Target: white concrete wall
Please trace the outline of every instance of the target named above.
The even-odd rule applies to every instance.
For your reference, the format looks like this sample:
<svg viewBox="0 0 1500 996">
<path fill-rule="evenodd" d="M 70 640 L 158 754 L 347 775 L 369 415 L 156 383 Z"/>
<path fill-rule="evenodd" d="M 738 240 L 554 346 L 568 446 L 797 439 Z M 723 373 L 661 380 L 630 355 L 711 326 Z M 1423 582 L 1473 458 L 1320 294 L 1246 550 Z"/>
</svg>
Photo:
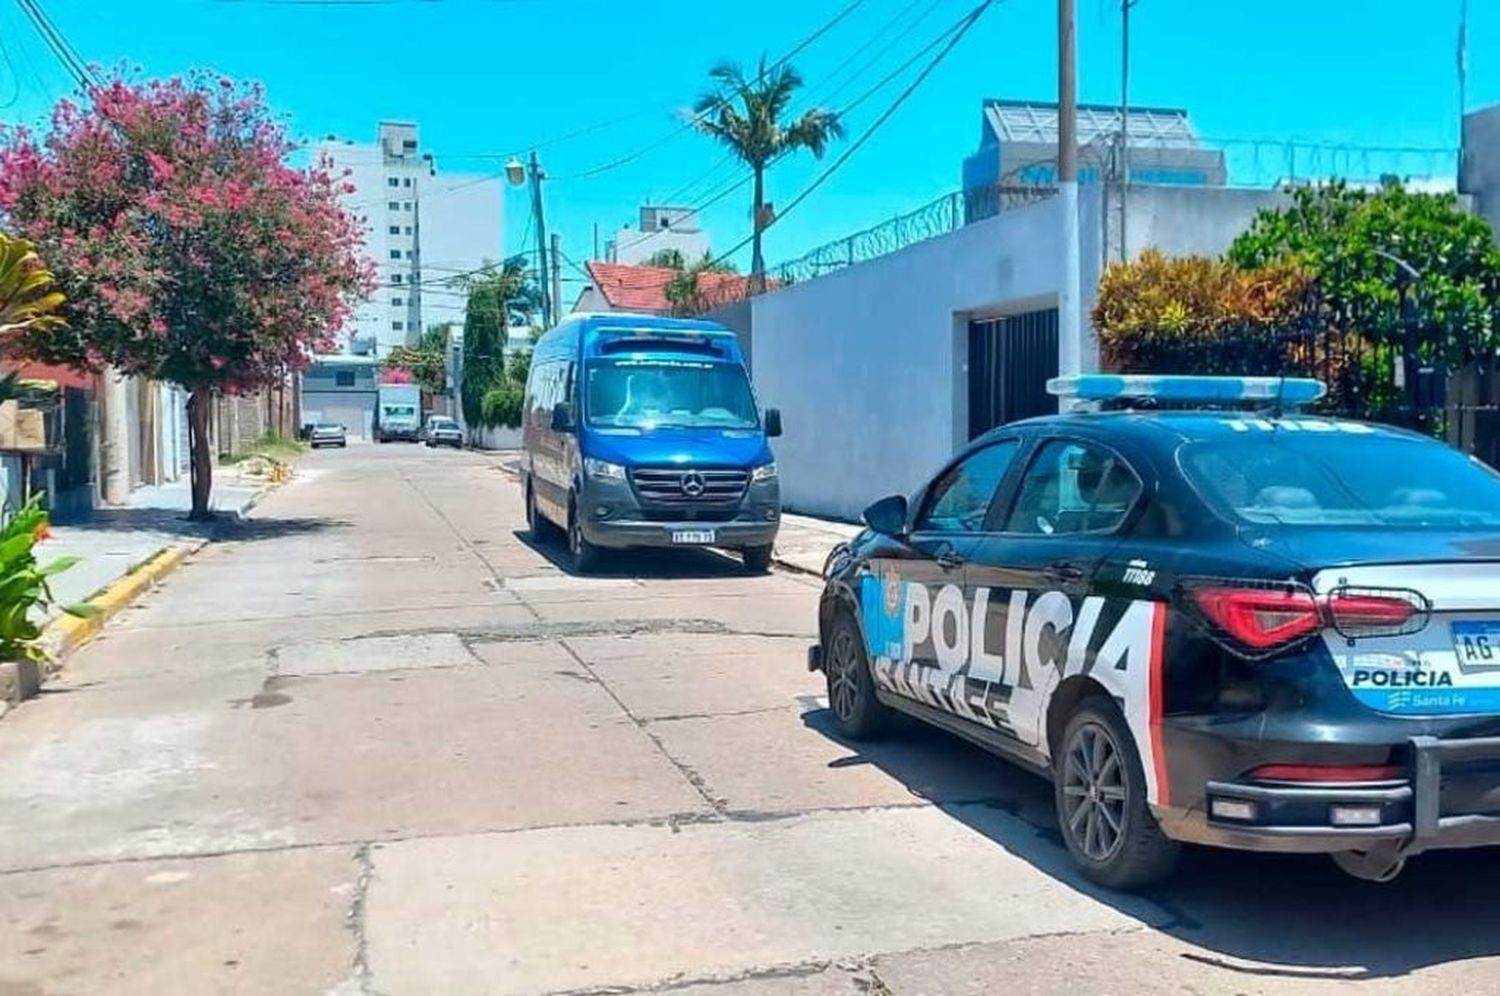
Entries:
<svg viewBox="0 0 1500 996">
<path fill-rule="evenodd" d="M 1250 225 L 1259 210 L 1283 206 L 1291 202 L 1287 194 L 1274 190 L 1177 186 L 1131 186 L 1126 201 L 1126 241 L 1131 259 L 1147 247 L 1154 247 L 1169 255 L 1219 255 L 1226 251 L 1234 239 Z M 1117 203 L 1110 212 L 1111 228 L 1117 228 Z M 1110 245 L 1118 248 L 1118 231 L 1111 231 Z"/>
<path fill-rule="evenodd" d="M 890 493 L 909 492 L 926 481 L 967 437 L 967 322 L 970 317 L 1021 312 L 1056 306 L 1060 256 L 1057 200 L 1052 199 L 991 218 L 938 238 L 753 300 L 753 375 L 760 404 L 782 409 L 787 434 L 773 442 L 788 509 L 855 520 L 868 503 Z M 1085 316 L 1092 301 L 1101 255 L 1098 193 L 1083 190 L 1080 197 Z"/>
<path fill-rule="evenodd" d="M 421 266 L 420 314 L 414 317 L 420 335 L 427 327 L 444 322 L 463 323 L 466 300 L 464 293 L 437 282 L 478 269 L 487 262 L 497 263 L 503 260 L 502 212 L 505 181 L 501 178 L 485 178 L 456 174 L 419 177 L 419 255 Z"/>
</svg>

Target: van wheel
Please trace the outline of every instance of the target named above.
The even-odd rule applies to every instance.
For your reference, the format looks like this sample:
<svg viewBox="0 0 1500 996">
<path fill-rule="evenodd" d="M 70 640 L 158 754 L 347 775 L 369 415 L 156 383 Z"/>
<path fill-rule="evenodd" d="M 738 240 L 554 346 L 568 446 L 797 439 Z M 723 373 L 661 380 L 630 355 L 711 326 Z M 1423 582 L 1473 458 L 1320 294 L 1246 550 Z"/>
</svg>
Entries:
<svg viewBox="0 0 1500 996">
<path fill-rule="evenodd" d="M 601 550 L 585 538 L 581 526 L 576 500 L 570 498 L 568 521 L 568 545 L 574 573 L 589 574 L 597 569 L 602 558 Z"/>
<path fill-rule="evenodd" d="M 828 642 L 824 665 L 829 705 L 838 733 L 852 740 L 866 740 L 877 739 L 888 730 L 893 712 L 878 700 L 862 634 L 848 611 L 840 611 L 834 618 L 828 634 Z"/>
<path fill-rule="evenodd" d="M 750 547 L 742 549 L 742 557 L 744 566 L 747 572 L 753 574 L 763 574 L 768 572 L 772 561 L 773 548 L 770 544 L 762 546 Z"/>
<path fill-rule="evenodd" d="M 534 491 L 529 479 L 525 487 L 525 514 L 529 532 L 533 541 L 539 544 L 548 543 L 554 536 L 555 526 L 541 514 L 536 505 Z"/>
<path fill-rule="evenodd" d="M 1135 744 L 1119 711 L 1112 702 L 1097 696 L 1085 700 L 1070 718 L 1053 761 L 1055 805 L 1062 835 L 1073 861 L 1091 881 L 1115 890 L 1137 890 L 1171 875 L 1180 854 L 1180 845 L 1163 834 L 1147 804 L 1144 772 Z"/>
</svg>

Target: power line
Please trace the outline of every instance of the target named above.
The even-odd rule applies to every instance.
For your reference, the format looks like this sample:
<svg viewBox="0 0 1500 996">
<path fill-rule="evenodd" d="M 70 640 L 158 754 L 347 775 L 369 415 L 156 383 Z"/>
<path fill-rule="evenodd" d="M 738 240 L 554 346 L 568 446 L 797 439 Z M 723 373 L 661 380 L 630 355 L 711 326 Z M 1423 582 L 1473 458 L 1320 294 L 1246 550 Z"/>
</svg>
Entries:
<svg viewBox="0 0 1500 996">
<path fill-rule="evenodd" d="M 841 119 L 885 87 L 928 53 L 949 39 L 948 47 L 938 57 L 938 62 L 963 34 L 977 17 L 971 12 L 952 24 L 888 73 L 836 112 L 836 116 Z M 753 172 L 746 172 L 691 208 L 696 214 L 742 187 L 753 179 Z M 654 229 L 632 244 L 638 246 L 672 229 Z M 766 168 L 774 165 L 795 151 L 788 149 L 767 161 Z M 918 83 L 935 66 L 935 62 L 916 79 Z M 977 9 L 980 13 L 994 0 L 987 0 Z M 897 102 L 906 99 L 904 93 Z M 743 242 L 732 252 L 744 246 Z M 865 135 L 858 141 L 863 142 Z"/>
<path fill-rule="evenodd" d="M 661 138 L 626 155 L 573 174 L 552 179 L 575 180 L 587 178 L 616 168 L 638 159 L 697 126 L 703 120 L 732 101 L 734 94 L 726 93 L 709 106 L 691 116 L 679 127 Z M 767 74 L 785 65 L 860 7 L 867 0 L 852 0 L 830 19 L 774 62 L 762 68 L 755 79 L 757 83 Z"/>
<path fill-rule="evenodd" d="M 99 82 L 83 59 L 68 41 L 61 31 L 40 6 L 39 0 L 17 0 L 19 6 L 30 20 L 46 44 L 68 73 L 84 89 L 99 85 Z"/>
<path fill-rule="evenodd" d="M 984 13 L 997 0 L 982 0 L 971 12 L 946 34 L 952 34 L 946 44 L 918 75 L 853 143 L 821 173 L 778 212 L 775 221 L 779 221 L 809 196 L 846 162 L 891 117 L 947 56 Z M 754 241 L 754 232 L 731 249 L 718 255 L 712 263 L 719 263 Z"/>
</svg>

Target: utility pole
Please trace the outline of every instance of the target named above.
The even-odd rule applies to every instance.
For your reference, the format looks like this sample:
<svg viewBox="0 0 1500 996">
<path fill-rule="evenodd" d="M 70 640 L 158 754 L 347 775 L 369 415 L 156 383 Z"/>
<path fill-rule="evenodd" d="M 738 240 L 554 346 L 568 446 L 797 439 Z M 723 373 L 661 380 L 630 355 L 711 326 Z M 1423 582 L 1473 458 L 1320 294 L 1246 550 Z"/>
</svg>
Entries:
<svg viewBox="0 0 1500 996">
<path fill-rule="evenodd" d="M 1121 0 L 1122 29 L 1121 72 L 1121 119 L 1117 160 L 1119 185 L 1119 227 L 1120 261 L 1128 259 L 1127 238 L 1127 193 L 1129 181 L 1129 133 L 1128 126 L 1129 116 L 1128 95 L 1129 91 L 1130 29 L 1130 11 L 1137 0 Z"/>
<path fill-rule="evenodd" d="M 1466 157 L 1465 130 L 1466 91 L 1468 62 L 1468 0 L 1460 0 L 1457 67 L 1459 137 L 1458 174 L 1458 190 L 1462 192 L 1465 178 L 1464 171 Z"/>
<path fill-rule="evenodd" d="M 561 242 L 559 234 L 553 233 L 550 237 L 551 269 L 551 297 L 560 320 L 562 305 L 561 280 Z"/>
<path fill-rule="evenodd" d="M 1082 354 L 1079 225 L 1077 173 L 1077 139 L 1075 9 L 1074 0 L 1059 0 L 1058 189 L 1058 208 L 1061 214 L 1061 282 L 1059 292 L 1059 334 L 1058 363 L 1060 376 L 1075 375 L 1081 371 Z"/>
<path fill-rule="evenodd" d="M 551 328 L 553 324 L 553 311 L 554 305 L 550 288 L 548 258 L 548 237 L 543 210 L 542 181 L 545 175 L 540 166 L 536 153 L 532 150 L 529 161 L 529 171 L 532 189 L 533 209 L 538 234 L 539 280 L 542 298 L 542 311 L 544 328 Z"/>
</svg>

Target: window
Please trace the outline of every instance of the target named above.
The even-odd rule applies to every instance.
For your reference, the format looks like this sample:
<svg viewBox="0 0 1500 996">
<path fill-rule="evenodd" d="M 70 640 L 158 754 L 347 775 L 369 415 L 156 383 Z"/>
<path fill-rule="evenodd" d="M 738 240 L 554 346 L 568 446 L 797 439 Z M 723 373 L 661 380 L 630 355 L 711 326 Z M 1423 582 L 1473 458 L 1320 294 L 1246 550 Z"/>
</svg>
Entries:
<svg viewBox="0 0 1500 996">
<path fill-rule="evenodd" d="M 403 275 L 399 273 L 393 273 L 390 282 L 393 285 L 399 285 L 403 283 Z"/>
<path fill-rule="evenodd" d="M 408 260 L 414 258 L 414 254 L 412 250 L 408 250 L 405 252 L 405 256 Z"/>
<path fill-rule="evenodd" d="M 392 297 L 390 302 L 392 306 L 399 307 L 404 305 L 404 299 L 400 297 Z"/>
<path fill-rule="evenodd" d="M 413 230 L 411 226 L 404 226 L 404 234 L 408 236 L 413 235 Z"/>
<path fill-rule="evenodd" d="M 398 187 L 400 184 L 398 178 L 394 177 L 388 177 L 388 185 L 391 187 Z"/>
<path fill-rule="evenodd" d="M 408 211 L 413 211 L 413 203 L 409 201 L 403 202 L 403 210 Z"/>
<path fill-rule="evenodd" d="M 398 235 L 402 232 L 400 226 L 393 225 L 388 227 L 388 233 L 391 235 Z"/>
<path fill-rule="evenodd" d="M 337 370 L 335 373 L 335 386 L 340 387 L 355 387 L 355 374 L 353 370 Z"/>
<path fill-rule="evenodd" d="M 398 320 L 393 320 L 391 326 L 393 331 L 403 331 L 404 325 L 402 321 Z"/>
<path fill-rule="evenodd" d="M 916 526 L 918 531 L 975 532 L 982 529 L 989 508 L 1019 446 L 1015 440 L 1005 440 L 980 449 L 944 473 L 930 488 Z"/>
<path fill-rule="evenodd" d="M 664 425 L 680 427 L 750 429 L 759 425 L 759 418 L 744 369 L 737 363 L 670 358 L 632 357 L 590 360 L 585 370 L 588 423 L 610 427 L 649 428 Z"/>
<path fill-rule="evenodd" d="M 400 201 L 389 201 L 388 204 L 388 209 L 394 211 L 399 210 L 400 206 Z"/>
<path fill-rule="evenodd" d="M 408 178 L 403 178 L 402 183 L 403 186 L 408 188 L 412 186 L 411 178 L 407 177 Z"/>
<path fill-rule="evenodd" d="M 1044 445 L 1028 467 L 1006 526 L 1006 532 L 1036 535 L 1060 535 L 1111 531 L 1120 524 L 1142 490 L 1138 478 L 1122 459 L 1107 451 L 1091 445 L 1054 439 Z"/>
<path fill-rule="evenodd" d="M 401 259 L 401 251 L 393 249 L 389 251 L 390 259 L 397 260 Z"/>
<path fill-rule="evenodd" d="M 1214 510 L 1229 520 L 1263 525 L 1372 527 L 1386 530 L 1399 527 L 1492 531 L 1500 524 L 1500 476 L 1476 461 L 1441 443 L 1373 432 L 1313 431 L 1277 431 L 1193 443 L 1184 449 L 1182 463 L 1185 473 Z"/>
</svg>

